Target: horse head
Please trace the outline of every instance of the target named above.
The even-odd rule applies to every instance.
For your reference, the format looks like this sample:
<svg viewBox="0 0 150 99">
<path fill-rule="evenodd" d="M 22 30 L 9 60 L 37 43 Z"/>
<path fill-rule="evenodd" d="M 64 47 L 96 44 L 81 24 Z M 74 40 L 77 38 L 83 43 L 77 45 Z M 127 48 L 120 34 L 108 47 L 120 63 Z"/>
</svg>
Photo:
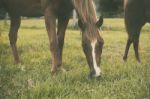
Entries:
<svg viewBox="0 0 150 99">
<path fill-rule="evenodd" d="M 101 30 L 100 27 L 101 27 L 103 23 L 103 19 L 101 16 L 100 18 L 97 22 L 93 23 L 95 22 L 92 23 L 88 22 L 84 23 L 83 21 L 79 20 L 78 23 L 82 33 L 82 42 L 83 50 L 86 56 L 87 61 L 90 68 L 90 77 L 97 77 L 101 75 L 101 71 L 99 67 L 100 65 L 101 56 L 102 52 L 103 44 L 104 43 L 103 39 L 100 35 Z"/>
</svg>

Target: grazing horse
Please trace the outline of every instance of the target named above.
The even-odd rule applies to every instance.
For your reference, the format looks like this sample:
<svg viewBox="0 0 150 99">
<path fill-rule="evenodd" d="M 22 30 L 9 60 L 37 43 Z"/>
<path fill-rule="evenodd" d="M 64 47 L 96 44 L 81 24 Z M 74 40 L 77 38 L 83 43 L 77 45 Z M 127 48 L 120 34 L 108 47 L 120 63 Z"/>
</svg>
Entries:
<svg viewBox="0 0 150 99">
<path fill-rule="evenodd" d="M 126 46 L 125 53 L 123 58 L 126 62 L 128 54 L 128 53 L 131 43 L 133 43 L 135 54 L 136 58 L 138 62 L 141 62 L 139 55 L 138 46 L 139 48 L 139 40 L 141 28 L 143 27 L 146 22 L 150 22 L 150 0 L 124 0 L 124 5 L 125 19 L 125 23 L 126 29 L 128 33 L 128 38 Z"/>
<path fill-rule="evenodd" d="M 21 21 L 21 16 L 32 17 L 43 16 L 45 17 L 45 21 L 46 27 L 48 34 L 50 46 L 50 49 L 52 57 L 52 65 L 51 72 L 54 73 L 58 70 L 57 69 L 61 67 L 62 63 L 62 53 L 66 28 L 69 21 L 70 16 L 73 10 L 74 9 L 75 9 L 78 15 L 79 19 L 78 23 L 82 33 L 82 42 L 83 50 L 86 56 L 87 61 L 90 68 L 90 75 L 91 77 L 95 77 L 100 76 L 101 71 L 99 67 L 100 63 L 103 44 L 104 41 L 100 35 L 100 29 L 99 29 L 103 22 L 103 18 L 98 19 L 97 21 L 96 14 L 96 13 L 94 5 L 93 0 L 0 0 L 0 2 L 9 14 L 11 23 L 10 27 L 9 36 L 10 43 L 14 57 L 15 62 L 19 64 L 20 61 L 16 45 L 18 29 L 19 29 Z M 58 19 L 58 23 L 56 23 L 56 19 Z"/>
</svg>

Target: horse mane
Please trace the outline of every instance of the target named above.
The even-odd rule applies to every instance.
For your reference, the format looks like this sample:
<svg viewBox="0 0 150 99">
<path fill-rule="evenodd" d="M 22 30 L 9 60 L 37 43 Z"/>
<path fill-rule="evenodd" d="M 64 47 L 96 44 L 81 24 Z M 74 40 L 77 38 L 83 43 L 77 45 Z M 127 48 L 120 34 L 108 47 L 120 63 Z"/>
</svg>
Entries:
<svg viewBox="0 0 150 99">
<path fill-rule="evenodd" d="M 74 7 L 77 13 L 79 18 L 82 22 L 86 24 L 90 24 L 90 26 L 88 26 L 88 30 L 85 34 L 86 37 L 92 41 L 93 40 L 95 40 L 95 38 L 99 37 L 99 33 L 98 35 L 96 31 L 94 28 L 94 26 L 97 26 L 93 24 L 96 24 L 97 18 L 96 13 L 96 9 L 94 8 L 96 8 L 93 0 L 72 0 Z"/>
<path fill-rule="evenodd" d="M 95 6 L 93 0 L 72 0 L 74 7 L 78 15 L 79 19 L 85 23 L 89 22 L 92 23 L 97 21 L 96 13 Z"/>
</svg>

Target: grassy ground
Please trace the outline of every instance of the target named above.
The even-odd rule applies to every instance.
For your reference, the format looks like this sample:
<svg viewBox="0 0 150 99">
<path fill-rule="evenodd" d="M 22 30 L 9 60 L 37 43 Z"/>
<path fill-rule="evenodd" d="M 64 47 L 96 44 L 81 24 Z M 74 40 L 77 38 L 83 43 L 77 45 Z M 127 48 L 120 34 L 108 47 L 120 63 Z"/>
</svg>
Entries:
<svg viewBox="0 0 150 99">
<path fill-rule="evenodd" d="M 1 30 L 0 43 L 0 99 L 150 99 L 150 33 L 150 25 L 148 24 L 143 28 L 140 40 L 140 51 L 142 62 L 140 65 L 135 60 L 133 49 L 132 46 L 129 55 L 129 59 L 125 64 L 122 59 L 124 51 L 127 35 L 124 29 L 123 19 L 105 19 L 103 27 L 103 33 L 101 34 L 104 39 L 105 43 L 102 56 L 102 62 L 101 67 L 103 74 L 102 78 L 99 80 L 93 79 L 91 80 L 87 78 L 89 71 L 81 46 L 81 33 L 77 30 L 68 29 L 66 35 L 64 50 L 63 55 L 63 64 L 67 71 L 68 72 L 61 72 L 56 75 L 52 77 L 50 73 L 51 62 L 50 61 L 51 59 L 48 44 L 49 46 L 48 39 L 44 25 L 44 20 L 29 19 L 31 20 L 23 20 L 21 27 L 19 31 L 18 40 L 18 47 L 22 63 L 18 65 L 14 65 L 12 53 L 9 45 L 8 34 L 8 27 L 4 27 L 2 21 L 0 21 Z"/>
</svg>

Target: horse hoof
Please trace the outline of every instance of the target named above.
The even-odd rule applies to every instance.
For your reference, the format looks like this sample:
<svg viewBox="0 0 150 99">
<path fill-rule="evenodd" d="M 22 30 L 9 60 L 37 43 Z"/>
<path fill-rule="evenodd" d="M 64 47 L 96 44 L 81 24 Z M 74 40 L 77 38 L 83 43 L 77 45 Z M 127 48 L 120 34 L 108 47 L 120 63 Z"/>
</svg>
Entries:
<svg viewBox="0 0 150 99">
<path fill-rule="evenodd" d="M 56 74 L 57 68 L 53 68 L 52 67 L 51 72 L 52 75 Z"/>
<path fill-rule="evenodd" d="M 141 61 L 139 60 L 137 60 L 138 64 L 141 64 Z"/>
<path fill-rule="evenodd" d="M 17 61 L 15 61 L 14 64 L 17 65 L 21 63 L 21 61 L 19 60 Z"/>
<path fill-rule="evenodd" d="M 124 62 L 126 62 L 127 61 L 127 57 L 123 57 Z"/>
<path fill-rule="evenodd" d="M 54 75 L 56 74 L 56 71 L 52 71 L 51 69 L 51 74 Z"/>
</svg>

